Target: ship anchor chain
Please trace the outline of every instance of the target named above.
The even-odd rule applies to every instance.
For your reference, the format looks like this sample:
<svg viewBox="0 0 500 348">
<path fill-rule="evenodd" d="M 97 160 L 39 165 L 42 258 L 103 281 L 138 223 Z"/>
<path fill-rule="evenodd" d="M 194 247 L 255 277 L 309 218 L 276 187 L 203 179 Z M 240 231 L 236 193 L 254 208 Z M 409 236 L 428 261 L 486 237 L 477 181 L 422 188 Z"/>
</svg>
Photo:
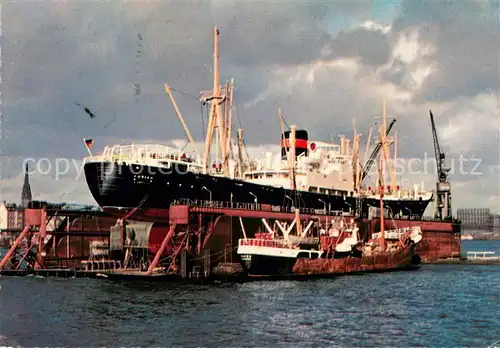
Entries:
<svg viewBox="0 0 500 348">
<path fill-rule="evenodd" d="M 134 208 L 122 218 L 122 221 L 124 221 L 130 217 L 138 210 L 139 210 L 146 201 L 148 197 L 148 193 L 147 192 L 141 201 L 140 201 L 138 206 Z"/>
</svg>

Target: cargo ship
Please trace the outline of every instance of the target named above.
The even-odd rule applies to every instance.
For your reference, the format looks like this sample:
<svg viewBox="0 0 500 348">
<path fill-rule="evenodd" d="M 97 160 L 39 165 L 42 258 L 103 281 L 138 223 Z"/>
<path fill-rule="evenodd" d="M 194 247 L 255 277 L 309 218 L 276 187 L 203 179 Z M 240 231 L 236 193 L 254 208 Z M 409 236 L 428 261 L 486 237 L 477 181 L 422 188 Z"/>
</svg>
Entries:
<svg viewBox="0 0 500 348">
<path fill-rule="evenodd" d="M 279 161 L 272 161 L 273 154 L 269 153 L 262 158 L 244 158 L 243 131 L 238 129 L 236 142 L 231 138 L 232 118 L 233 84 L 224 86 L 219 85 L 218 42 L 219 30 L 214 29 L 214 84 L 212 92 L 201 92 L 200 100 L 210 106 L 210 113 L 203 154 L 199 150 L 184 121 L 167 84 L 165 88 L 190 141 L 189 151 L 160 144 L 107 145 L 100 155 L 84 158 L 84 169 L 86 181 L 93 198 L 102 209 L 112 214 L 135 210 L 136 216 L 149 209 L 167 209 L 177 201 L 203 201 L 234 202 L 289 207 L 303 206 L 312 209 L 323 209 L 327 214 L 333 211 L 356 212 L 366 214 L 370 207 L 378 204 L 377 189 L 365 188 L 360 184 L 368 172 L 370 161 L 363 168 L 359 163 L 358 149 L 359 135 L 354 136 L 352 154 L 348 139 L 342 137 L 340 144 L 309 140 L 307 130 L 281 131 L 281 154 L 275 154 Z M 410 189 L 402 189 L 393 181 L 385 188 L 384 204 L 397 216 L 411 215 L 421 217 L 433 196 L 432 192 L 421 189 L 418 185 Z M 212 159 L 212 142 L 216 138 L 215 159 Z M 381 147 L 378 143 L 372 154 L 377 154 Z M 384 119 L 384 128 L 389 132 L 392 125 L 386 128 Z"/>
</svg>

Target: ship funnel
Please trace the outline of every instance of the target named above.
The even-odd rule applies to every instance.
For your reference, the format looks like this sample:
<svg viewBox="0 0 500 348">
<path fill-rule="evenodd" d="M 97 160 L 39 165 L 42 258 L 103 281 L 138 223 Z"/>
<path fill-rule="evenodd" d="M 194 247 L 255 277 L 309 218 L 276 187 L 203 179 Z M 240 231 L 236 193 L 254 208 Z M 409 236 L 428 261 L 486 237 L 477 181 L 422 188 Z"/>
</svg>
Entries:
<svg viewBox="0 0 500 348">
<path fill-rule="evenodd" d="M 296 150 L 296 158 L 303 154 L 303 156 L 308 156 L 308 132 L 305 130 L 298 130 L 295 132 L 296 134 L 295 146 Z M 289 140 L 290 136 L 290 131 L 284 131 L 284 139 L 282 133 L 281 142 L 281 155 L 282 159 L 287 159 L 287 152 L 290 151 L 290 144 Z"/>
</svg>

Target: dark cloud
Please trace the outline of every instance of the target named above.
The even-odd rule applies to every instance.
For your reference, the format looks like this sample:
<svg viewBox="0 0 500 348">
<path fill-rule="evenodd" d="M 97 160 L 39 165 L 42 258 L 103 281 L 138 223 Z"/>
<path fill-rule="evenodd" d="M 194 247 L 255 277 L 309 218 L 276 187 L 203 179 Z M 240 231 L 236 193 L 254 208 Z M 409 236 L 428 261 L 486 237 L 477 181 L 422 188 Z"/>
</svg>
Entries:
<svg viewBox="0 0 500 348">
<path fill-rule="evenodd" d="M 220 8 L 221 13 L 214 16 L 222 23 L 220 27 L 226 33 L 221 35 L 221 39 L 227 38 L 229 53 L 233 63 L 243 68 L 248 66 L 291 65 L 311 62 L 318 58 L 323 47 L 332 41 L 332 34 L 330 30 L 330 24 L 344 18 L 350 18 L 360 20 L 368 18 L 373 6 L 369 3 L 357 2 L 350 3 L 346 2 L 292 2 L 272 1 L 265 3 L 261 3 L 257 6 L 249 2 L 236 2 L 228 9 Z M 347 56 L 352 54 L 352 50 L 348 48 L 343 43 L 349 36 L 354 35 L 361 39 L 362 33 L 347 34 L 346 38 L 339 38 L 340 49 L 339 56 Z"/>
<path fill-rule="evenodd" d="M 333 13 L 337 16 L 340 10 L 353 14 L 356 7 L 330 4 L 320 5 L 270 3 L 256 7 L 248 3 L 237 3 L 232 10 L 203 2 L 187 5 L 176 2 L 138 4 L 26 4 L 12 3 L 4 7 L 4 65 L 6 130 L 13 135 L 6 141 L 5 152 L 11 155 L 39 155 L 64 152 L 68 155 L 79 155 L 80 149 L 70 144 L 78 144 L 81 137 L 118 135 L 123 138 L 156 139 L 160 140 L 184 136 L 184 132 L 164 91 L 165 82 L 184 94 L 174 93 L 192 133 L 201 135 L 203 123 L 199 103 L 195 100 L 200 90 L 211 89 L 213 33 L 213 24 L 219 24 L 220 32 L 221 82 L 234 76 L 236 84 L 236 102 L 245 102 L 267 87 L 270 66 L 308 63 L 319 57 L 321 49 L 331 38 L 326 29 Z M 258 141 L 269 141 L 275 137 L 272 132 L 260 132 L 264 120 L 272 119 L 272 123 L 277 127 L 275 116 L 277 105 L 268 104 L 263 113 L 244 112 L 241 107 L 237 108 L 239 118 L 250 119 L 245 124 L 246 135 L 258 134 L 265 135 Z M 99 116 L 91 120 L 84 117 L 85 113 L 73 105 L 74 100 L 86 106 Z M 135 84 L 141 85 L 141 95 L 134 95 Z M 340 55 L 349 48 L 343 44 L 336 54 Z M 142 37 L 140 55 L 138 51 L 138 34 Z M 19 145 L 18 138 L 32 139 Z M 31 146 L 45 142 L 46 146 Z"/>
<path fill-rule="evenodd" d="M 316 18 L 308 17 L 305 11 L 298 15 L 297 7 L 291 3 L 264 10 L 259 14 L 248 7 L 234 14 L 226 24 L 221 26 L 221 30 L 225 30 L 220 40 L 226 40 L 231 45 L 225 45 L 227 54 L 232 57 L 232 62 L 242 68 L 258 65 L 293 65 L 311 61 L 318 57 L 318 47 L 324 46 L 328 41 L 329 37 L 325 23 L 326 12 Z M 272 36 L 273 40 L 269 40 Z"/>
</svg>

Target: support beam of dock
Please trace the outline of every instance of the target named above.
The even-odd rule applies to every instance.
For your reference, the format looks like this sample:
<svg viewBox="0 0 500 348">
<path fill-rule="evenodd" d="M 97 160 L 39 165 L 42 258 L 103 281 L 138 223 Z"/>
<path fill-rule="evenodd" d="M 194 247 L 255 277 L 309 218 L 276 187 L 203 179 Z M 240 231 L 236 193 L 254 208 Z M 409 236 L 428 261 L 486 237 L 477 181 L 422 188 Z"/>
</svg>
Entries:
<svg viewBox="0 0 500 348">
<path fill-rule="evenodd" d="M 172 224 L 169 231 L 165 237 L 161 245 L 147 271 L 147 274 L 150 275 L 152 274 L 154 269 L 156 266 L 168 243 L 172 238 L 173 237 L 176 225 Z"/>
<path fill-rule="evenodd" d="M 206 249 L 205 248 L 213 232 L 219 221 L 222 217 L 222 215 L 217 217 L 206 234 L 202 245 L 202 249 Z"/>
<path fill-rule="evenodd" d="M 4 270 L 3 269 L 8 262 L 9 262 L 15 251 L 19 246 L 28 233 L 31 229 L 31 225 L 26 225 L 24 229 L 18 237 L 12 246 L 4 257 L 0 263 L 0 270 Z"/>
</svg>

